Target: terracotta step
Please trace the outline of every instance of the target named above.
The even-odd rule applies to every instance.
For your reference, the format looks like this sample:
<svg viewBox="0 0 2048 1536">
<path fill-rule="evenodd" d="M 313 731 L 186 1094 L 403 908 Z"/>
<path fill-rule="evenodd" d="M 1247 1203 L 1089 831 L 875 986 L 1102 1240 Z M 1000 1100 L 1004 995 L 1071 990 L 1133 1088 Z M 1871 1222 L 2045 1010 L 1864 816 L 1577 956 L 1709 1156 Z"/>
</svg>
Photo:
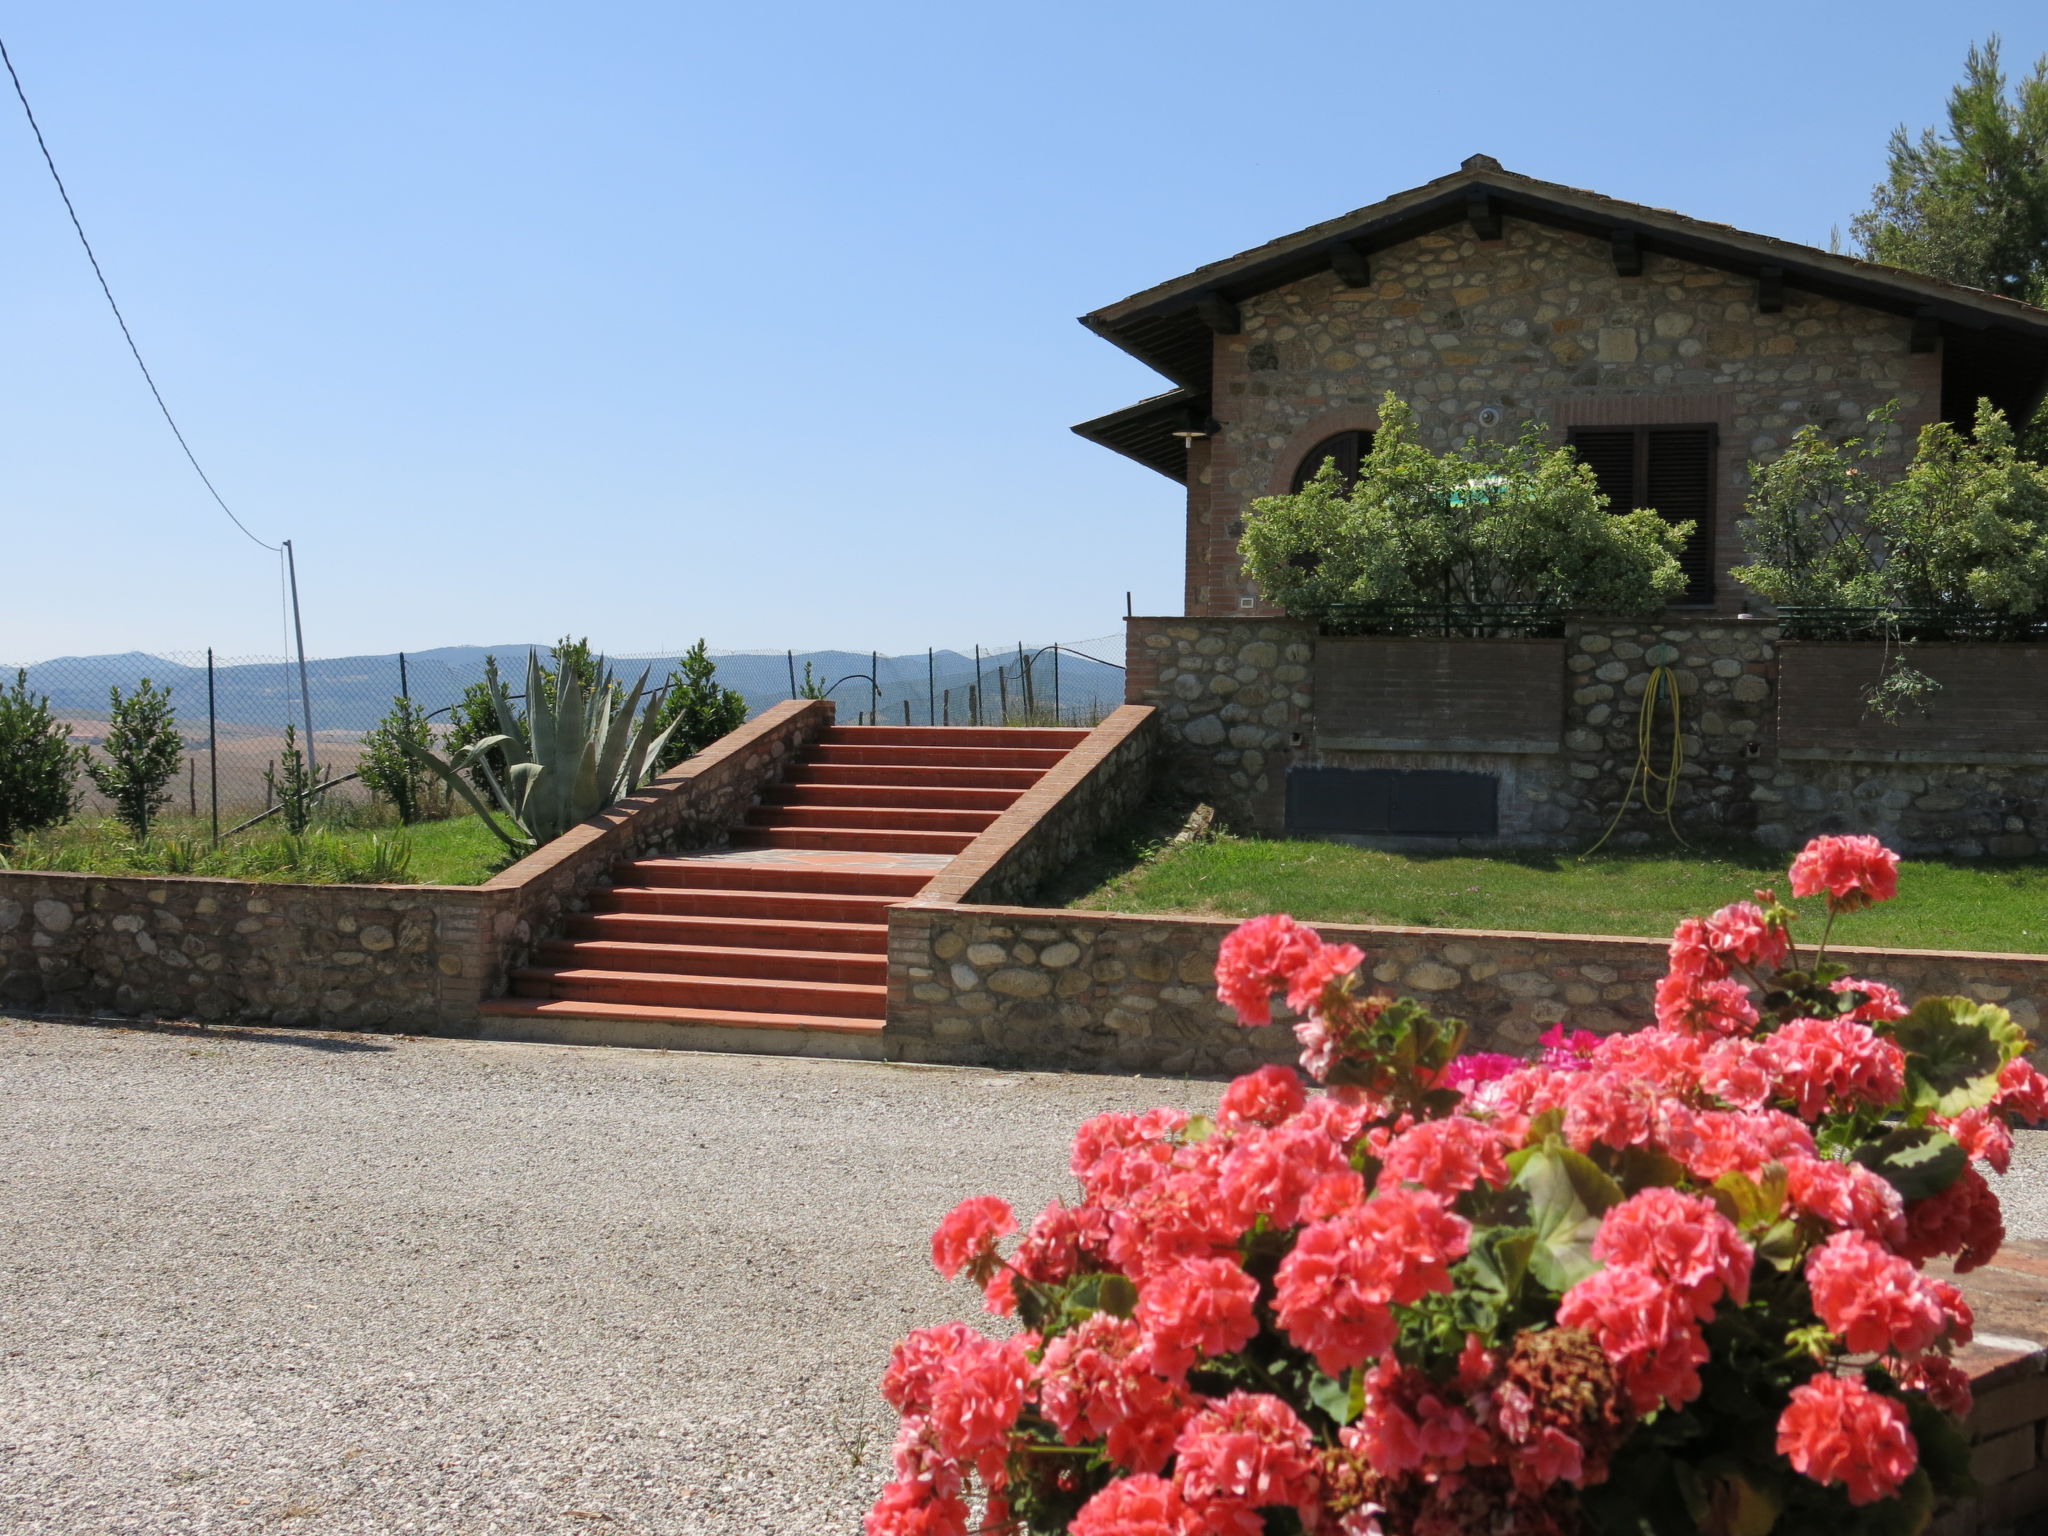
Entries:
<svg viewBox="0 0 2048 1536">
<path fill-rule="evenodd" d="M 486 1000 L 478 1006 L 482 1014 L 503 1017 L 619 1020 L 853 1035 L 881 1035 L 882 1019 L 784 1013 L 757 1013 L 728 1009 L 711 1009 L 511 996 Z"/>
<path fill-rule="evenodd" d="M 930 881 L 931 873 L 856 869 L 823 870 L 783 865 L 747 864 L 733 861 L 682 858 L 646 859 L 615 865 L 614 878 L 616 885 L 712 890 L 773 891 L 815 894 L 905 897 L 915 895 Z"/>
<path fill-rule="evenodd" d="M 816 806 L 777 804 L 758 807 L 748 813 L 747 824 L 792 827 L 830 827 L 906 831 L 981 832 L 996 819 L 997 811 L 906 808 L 882 806 Z"/>
<path fill-rule="evenodd" d="M 1086 739 L 1089 732 L 1084 729 L 981 727 L 836 726 L 824 732 L 818 740 L 827 744 L 869 744 L 964 747 L 1035 748 L 1069 751 Z"/>
<path fill-rule="evenodd" d="M 594 912 L 570 916 L 566 927 L 571 938 L 681 945 L 732 946 L 757 949 L 886 955 L 888 929 L 884 923 L 796 922 L 734 916 L 700 915 L 671 915 L 629 912 Z"/>
<path fill-rule="evenodd" d="M 1045 770 L 1051 768 L 1067 754 L 1061 749 L 855 745 L 821 744 L 806 755 L 806 762 L 830 766 L 865 765 L 900 767 L 966 767 Z"/>
<path fill-rule="evenodd" d="M 966 809 L 1000 812 L 1014 803 L 1021 791 L 1008 789 L 984 789 L 929 785 L 904 786 L 859 784 L 824 784 L 796 782 L 773 787 L 762 796 L 765 803 L 780 805 L 832 806 L 882 806 L 927 809 Z"/>
<path fill-rule="evenodd" d="M 682 915 L 748 917 L 796 921 L 855 923 L 886 923 L 886 910 L 898 900 L 890 896 L 621 886 L 591 894 L 595 910 Z"/>
<path fill-rule="evenodd" d="M 886 985 L 886 954 L 854 954 L 780 948 L 749 948 L 606 939 L 548 940 L 538 947 L 537 961 L 550 969 L 581 968 L 872 985 Z"/>
<path fill-rule="evenodd" d="M 753 826 L 736 829 L 730 840 L 734 848 L 771 848 L 874 852 L 957 854 L 966 848 L 976 834 L 964 832 L 930 832 L 774 826 Z"/>
<path fill-rule="evenodd" d="M 883 1018 L 886 1006 L 887 986 L 687 975 L 598 969 L 522 967 L 510 972 L 513 994 L 566 1001 L 618 1003 L 717 1010 L 734 1010 L 754 1014 L 794 1013 L 815 1016 Z"/>
<path fill-rule="evenodd" d="M 807 762 L 794 769 L 784 783 L 789 786 L 810 785 L 862 785 L 1023 790 L 1032 786 L 1044 775 L 1040 768 L 982 768 L 833 763 L 819 764 Z"/>
</svg>

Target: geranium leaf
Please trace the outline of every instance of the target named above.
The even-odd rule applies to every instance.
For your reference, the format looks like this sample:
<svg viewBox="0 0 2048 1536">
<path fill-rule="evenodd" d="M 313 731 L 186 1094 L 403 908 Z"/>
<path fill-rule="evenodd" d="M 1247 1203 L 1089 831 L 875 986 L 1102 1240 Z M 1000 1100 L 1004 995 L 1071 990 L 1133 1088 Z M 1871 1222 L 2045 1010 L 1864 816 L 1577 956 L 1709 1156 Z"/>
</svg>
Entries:
<svg viewBox="0 0 2048 1536">
<path fill-rule="evenodd" d="M 1906 1201 L 1922 1199 L 1948 1188 L 1967 1169 L 1969 1156 L 1949 1134 L 1929 1126 L 1898 1129 L 1857 1149 L 1853 1159 L 1886 1179 Z"/>
<path fill-rule="evenodd" d="M 1318 1370 L 1311 1373 L 1307 1391 L 1312 1402 L 1340 1426 L 1350 1423 L 1355 1416 L 1351 1405 L 1352 1391 L 1346 1381 L 1333 1378 Z"/>
<path fill-rule="evenodd" d="M 1788 1271 L 1799 1263 L 1802 1255 L 1803 1245 L 1796 1222 L 1780 1219 L 1770 1227 L 1756 1243 L 1757 1255 L 1781 1271 Z"/>
<path fill-rule="evenodd" d="M 1646 1147 L 1632 1146 L 1622 1151 L 1618 1159 L 1617 1175 L 1624 1190 L 1632 1194 L 1648 1187 L 1677 1187 L 1687 1175 L 1684 1165 L 1669 1154 Z"/>
<path fill-rule="evenodd" d="M 1997 1091 L 1997 1074 L 2011 1050 L 2024 1048 L 2024 1038 L 2005 1009 L 1959 997 L 1922 998 L 1908 1015 L 1891 1026 L 1892 1038 L 1906 1054 L 1909 1086 L 1913 1102 L 1948 1117 L 1990 1103 Z"/>
<path fill-rule="evenodd" d="M 1604 1212 L 1625 1198 L 1620 1186 L 1587 1157 L 1559 1144 L 1542 1148 L 1522 1163 L 1513 1176 L 1515 1184 L 1529 1193 L 1535 1238 L 1529 1266 L 1541 1284 L 1560 1293 L 1599 1268 L 1589 1252 Z"/>
</svg>

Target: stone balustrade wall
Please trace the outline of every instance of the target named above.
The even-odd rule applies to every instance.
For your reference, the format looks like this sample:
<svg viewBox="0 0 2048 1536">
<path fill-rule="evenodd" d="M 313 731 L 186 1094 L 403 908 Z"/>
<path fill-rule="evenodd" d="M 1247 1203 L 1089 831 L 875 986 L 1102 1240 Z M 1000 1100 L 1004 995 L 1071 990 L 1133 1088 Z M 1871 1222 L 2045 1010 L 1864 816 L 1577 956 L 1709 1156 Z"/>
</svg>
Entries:
<svg viewBox="0 0 2048 1536">
<path fill-rule="evenodd" d="M 68 1012 L 102 1012 L 344 1028 L 444 1029 L 474 1027 L 477 1003 L 502 987 L 505 970 L 626 858 L 719 841 L 795 755 L 832 721 L 830 703 L 794 701 L 775 707 L 618 804 L 479 886 L 304 885 L 195 878 L 0 870 L 0 1005 Z"/>
<path fill-rule="evenodd" d="M 1243 1031 L 1213 996 L 1217 948 L 1236 920 L 921 902 L 892 910 L 890 924 L 892 994 L 885 1041 L 897 1060 L 1222 1076 L 1294 1054 L 1285 1029 Z M 1610 1034 L 1650 1022 L 1655 984 L 1667 968 L 1664 940 L 1318 924 L 1326 939 L 1359 945 L 1375 987 L 1415 998 L 1472 1024 L 1471 1049 L 1527 1054 L 1553 1023 Z M 2039 1031 L 2041 1002 L 2048 997 L 2048 957 L 1845 948 L 1833 951 L 1860 976 L 1897 985 L 1906 995 L 1955 994 L 2003 1004 L 2028 1031 Z"/>
</svg>

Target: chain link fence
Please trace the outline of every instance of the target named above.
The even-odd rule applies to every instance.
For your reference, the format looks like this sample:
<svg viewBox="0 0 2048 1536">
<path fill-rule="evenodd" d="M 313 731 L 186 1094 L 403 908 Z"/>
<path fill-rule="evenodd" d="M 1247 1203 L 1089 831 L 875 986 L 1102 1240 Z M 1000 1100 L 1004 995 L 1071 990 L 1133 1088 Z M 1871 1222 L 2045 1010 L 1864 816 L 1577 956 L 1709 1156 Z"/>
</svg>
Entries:
<svg viewBox="0 0 2048 1536">
<path fill-rule="evenodd" d="M 513 645 L 307 659 L 303 680 L 295 658 L 175 651 L 58 658 L 0 665 L 0 685 L 23 669 L 31 694 L 45 695 L 75 744 L 97 751 L 108 732 L 111 687 L 130 693 L 145 679 L 168 691 L 187 753 L 168 810 L 232 826 L 272 805 L 287 724 L 292 725 L 324 777 L 355 773 L 365 738 L 401 694 L 411 696 L 437 726 L 446 726 L 471 686 L 483 681 L 486 656 L 495 655 L 509 690 L 523 686 L 527 646 Z M 845 650 L 711 652 L 721 685 L 741 691 L 753 713 L 808 690 L 834 699 L 843 723 L 1091 726 L 1123 700 L 1122 635 L 1114 634 L 1077 641 L 942 648 L 897 655 Z M 614 673 L 630 683 L 646 667 L 650 690 L 665 687 L 685 648 L 607 656 Z M 104 813 L 107 801 L 81 776 L 84 810 Z M 362 802 L 367 794 L 358 781 L 328 792 L 331 800 Z"/>
</svg>

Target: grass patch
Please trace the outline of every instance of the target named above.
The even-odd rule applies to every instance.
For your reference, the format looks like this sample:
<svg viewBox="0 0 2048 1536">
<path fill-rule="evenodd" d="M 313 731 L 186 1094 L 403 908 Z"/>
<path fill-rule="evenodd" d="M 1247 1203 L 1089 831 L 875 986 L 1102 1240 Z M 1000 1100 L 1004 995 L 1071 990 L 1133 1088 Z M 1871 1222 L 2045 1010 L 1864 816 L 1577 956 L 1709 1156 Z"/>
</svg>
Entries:
<svg viewBox="0 0 2048 1536">
<path fill-rule="evenodd" d="M 214 847 L 205 819 L 173 816 L 160 819 L 147 840 L 138 841 L 125 826 L 111 818 L 84 818 L 31 835 L 5 853 L 4 865 L 18 869 L 118 874 L 167 874 L 277 882 L 325 884 L 481 884 L 510 862 L 506 849 L 477 816 L 462 816 L 410 826 L 353 824 L 371 818 L 351 817 L 314 825 L 296 837 L 268 824 L 240 832 Z"/>
<path fill-rule="evenodd" d="M 1618 852 L 1581 861 L 1575 855 L 1535 852 L 1489 856 L 1409 855 L 1314 841 L 1264 841 L 1219 837 L 1172 847 L 1103 881 L 1069 905 L 1127 912 L 1181 912 L 1241 918 L 1281 910 L 1304 920 L 1385 925 L 1665 937 L 1682 917 L 1706 913 L 1765 885 L 1785 894 L 1787 857 L 1760 850 L 1726 849 L 1681 854 Z M 1843 918 L 1835 927 L 1834 942 L 1895 948 L 2048 953 L 2048 861 L 2013 862 L 1908 860 L 1901 867 L 1900 900 Z M 1807 901 L 1800 933 L 1810 942 L 1820 934 L 1821 902 Z"/>
</svg>

